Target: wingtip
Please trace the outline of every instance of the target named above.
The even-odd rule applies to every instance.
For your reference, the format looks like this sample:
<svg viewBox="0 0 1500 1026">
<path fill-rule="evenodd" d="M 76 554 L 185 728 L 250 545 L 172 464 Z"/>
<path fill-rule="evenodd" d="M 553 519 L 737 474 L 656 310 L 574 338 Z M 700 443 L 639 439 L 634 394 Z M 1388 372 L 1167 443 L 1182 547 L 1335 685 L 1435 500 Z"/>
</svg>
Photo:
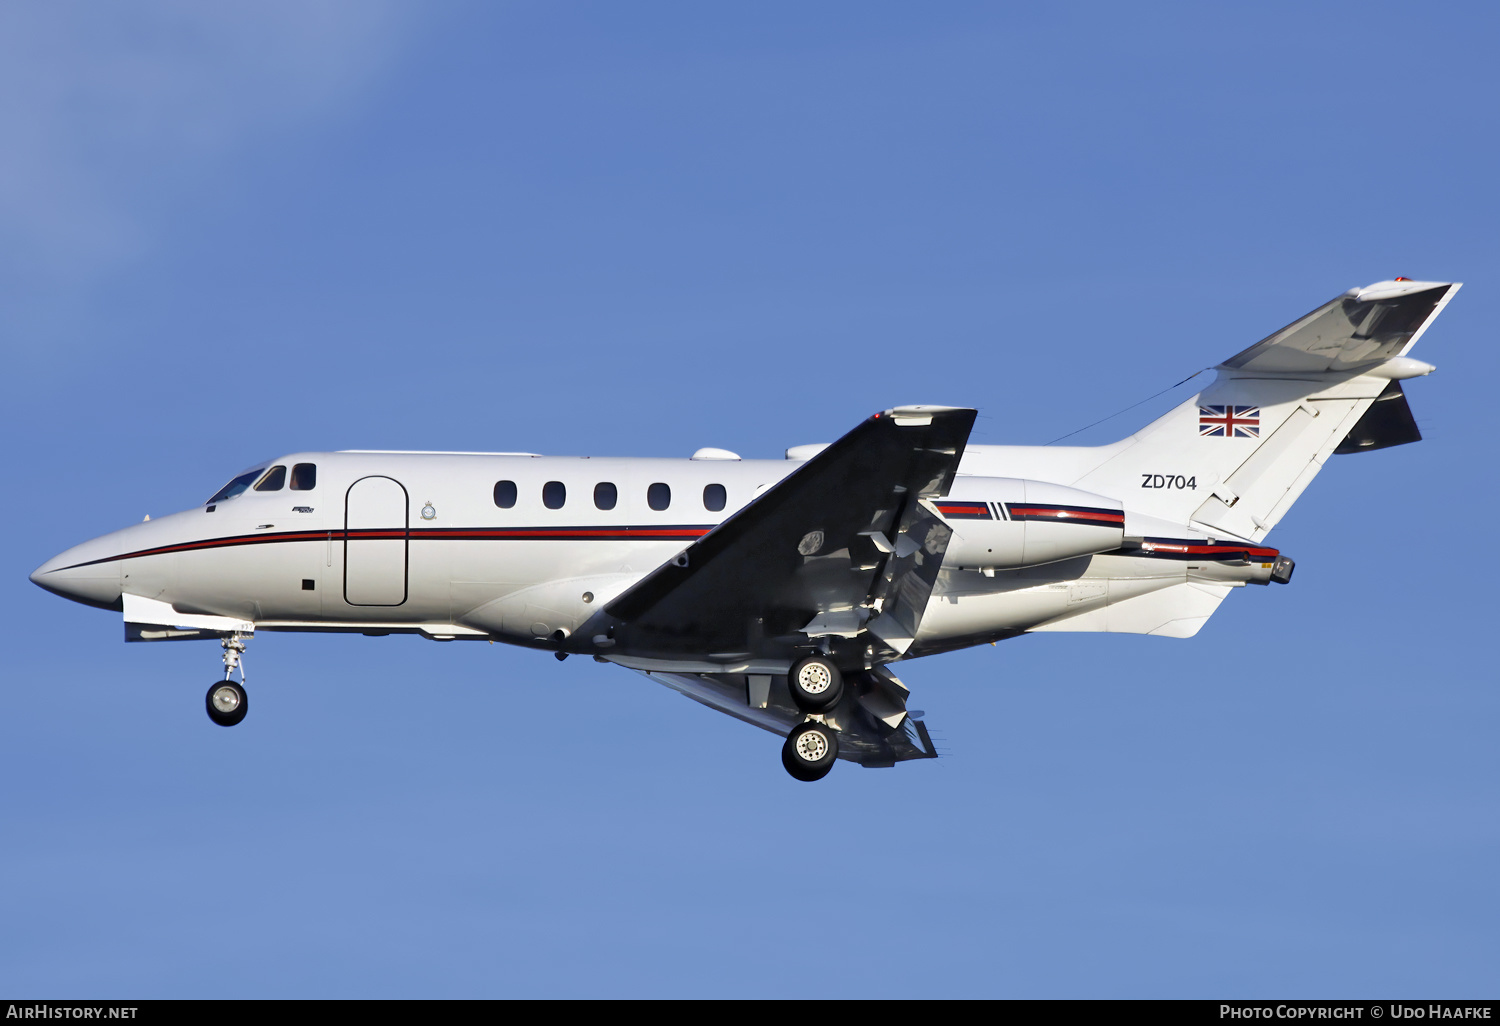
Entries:
<svg viewBox="0 0 1500 1026">
<path fill-rule="evenodd" d="M 1439 288 L 1449 288 L 1457 284 L 1451 282 L 1419 281 L 1399 277 L 1348 290 L 1350 295 L 1359 302 L 1395 299 L 1404 296 Z"/>
<path fill-rule="evenodd" d="M 969 414 L 978 416 L 975 408 L 923 404 L 896 407 L 875 415 L 875 420 L 886 416 L 899 426 L 929 426 L 935 417 Z"/>
<path fill-rule="evenodd" d="M 897 407 L 884 411 L 885 415 L 892 416 L 936 415 L 944 413 L 963 412 L 972 412 L 974 408 L 926 404 L 906 405 Z"/>
</svg>

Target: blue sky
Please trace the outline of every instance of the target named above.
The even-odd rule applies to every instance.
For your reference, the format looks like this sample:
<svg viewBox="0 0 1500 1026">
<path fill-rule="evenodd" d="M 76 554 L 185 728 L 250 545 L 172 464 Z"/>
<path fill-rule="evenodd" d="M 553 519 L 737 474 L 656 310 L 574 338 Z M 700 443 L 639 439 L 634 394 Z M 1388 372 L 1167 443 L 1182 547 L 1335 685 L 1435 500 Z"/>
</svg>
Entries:
<svg viewBox="0 0 1500 1026">
<path fill-rule="evenodd" d="M 1493 434 L 1497 21 L 1488 4 L 1239 5 L 312 3 L 83 5 L 22 2 L 0 10 L 0 339 L 7 492 L 17 525 L 3 545 L 0 715 L 0 991 L 37 996 L 1489 996 L 1500 976 L 1500 764 L 1484 512 L 1495 505 Z M 818 787 L 787 779 L 773 739 L 616 668 L 483 644 L 265 634 L 247 654 L 255 709 L 239 729 L 213 728 L 201 710 L 219 652 L 196 644 L 123 646 L 118 616 L 62 602 L 26 581 L 30 569 L 76 541 L 199 502 L 240 466 L 281 451 L 329 448 L 496 449 L 678 456 L 710 444 L 758 457 L 837 436 L 873 410 L 915 401 L 978 405 L 977 442 L 1046 443 L 1226 357 L 1346 288 L 1397 275 L 1468 283 L 1415 353 L 1440 369 L 1408 389 L 1424 443 L 1333 462 L 1269 540 L 1299 561 L 1293 586 L 1238 591 L 1194 640 L 1051 634 L 915 662 L 901 671 L 949 756 L 880 772 L 842 765 Z M 1078 437 L 1109 442 L 1189 393 L 1186 387 Z"/>
</svg>

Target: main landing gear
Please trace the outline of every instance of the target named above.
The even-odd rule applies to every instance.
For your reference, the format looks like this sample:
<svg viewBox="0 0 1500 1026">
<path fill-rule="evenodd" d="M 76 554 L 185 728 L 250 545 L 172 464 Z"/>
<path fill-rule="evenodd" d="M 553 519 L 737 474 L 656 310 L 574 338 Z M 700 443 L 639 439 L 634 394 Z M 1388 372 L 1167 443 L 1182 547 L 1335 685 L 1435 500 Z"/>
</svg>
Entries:
<svg viewBox="0 0 1500 1026">
<path fill-rule="evenodd" d="M 207 714 L 213 723 L 227 727 L 238 725 L 248 713 L 248 696 L 245 687 L 245 675 L 241 660 L 246 645 L 239 634 L 234 634 L 220 642 L 224 650 L 225 679 L 210 686 L 205 699 Z M 240 682 L 236 683 L 229 678 L 236 669 L 240 672 Z"/>
<path fill-rule="evenodd" d="M 836 731 L 815 717 L 837 705 L 843 694 L 843 676 L 837 665 L 825 655 L 810 655 L 793 664 L 787 676 L 788 689 L 795 704 L 809 719 L 795 727 L 787 737 L 782 754 L 783 764 L 789 774 L 796 779 L 809 782 L 819 780 L 829 773 L 837 759 L 838 748 Z"/>
</svg>

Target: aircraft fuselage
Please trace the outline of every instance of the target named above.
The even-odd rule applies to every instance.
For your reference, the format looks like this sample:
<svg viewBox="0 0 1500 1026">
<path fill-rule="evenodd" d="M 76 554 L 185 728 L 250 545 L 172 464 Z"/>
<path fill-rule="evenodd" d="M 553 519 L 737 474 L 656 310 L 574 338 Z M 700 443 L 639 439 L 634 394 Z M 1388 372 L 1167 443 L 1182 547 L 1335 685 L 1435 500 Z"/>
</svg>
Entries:
<svg viewBox="0 0 1500 1026">
<path fill-rule="evenodd" d="M 235 618 L 262 630 L 413 631 L 435 638 L 483 638 L 570 651 L 592 651 L 591 640 L 572 637 L 608 602 L 801 465 L 795 460 L 591 458 L 475 454 L 307 452 L 260 464 L 252 484 L 233 497 L 117 530 L 59 554 L 32 574 L 37 584 L 76 600 L 118 610 L 123 595 L 169 604 L 176 612 Z M 1136 546 L 1133 555 L 1085 554 L 987 574 L 948 559 L 911 655 L 1002 638 L 1108 602 L 1183 582 L 1190 572 L 1227 583 L 1264 582 L 1274 550 L 1262 550 L 1252 567 L 1206 565 L 1246 559 L 1239 550 L 1193 561 L 1144 553 Z M 951 499 L 940 502 L 962 532 L 977 509 L 999 525 L 1005 504 L 985 501 L 1006 479 L 958 476 Z M 264 487 L 275 468 L 315 467 L 312 488 Z M 600 650 L 618 661 L 632 653 Z M 1087 523 L 1060 532 L 1082 535 Z"/>
</svg>

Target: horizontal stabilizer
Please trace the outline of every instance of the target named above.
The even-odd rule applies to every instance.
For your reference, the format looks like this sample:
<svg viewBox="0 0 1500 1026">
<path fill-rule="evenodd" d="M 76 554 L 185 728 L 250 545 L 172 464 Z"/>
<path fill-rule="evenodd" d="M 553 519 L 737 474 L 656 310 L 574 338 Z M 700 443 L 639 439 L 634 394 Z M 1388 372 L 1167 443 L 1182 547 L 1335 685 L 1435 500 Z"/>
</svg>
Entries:
<svg viewBox="0 0 1500 1026">
<path fill-rule="evenodd" d="M 1370 451 L 1420 441 L 1422 437 L 1399 381 L 1391 381 L 1335 449 L 1334 454 L 1345 454 Z"/>
<path fill-rule="evenodd" d="M 1225 369 L 1262 373 L 1320 373 L 1358 371 L 1404 354 L 1459 287 L 1453 283 L 1391 281 L 1348 291 L 1224 362 Z"/>
</svg>

